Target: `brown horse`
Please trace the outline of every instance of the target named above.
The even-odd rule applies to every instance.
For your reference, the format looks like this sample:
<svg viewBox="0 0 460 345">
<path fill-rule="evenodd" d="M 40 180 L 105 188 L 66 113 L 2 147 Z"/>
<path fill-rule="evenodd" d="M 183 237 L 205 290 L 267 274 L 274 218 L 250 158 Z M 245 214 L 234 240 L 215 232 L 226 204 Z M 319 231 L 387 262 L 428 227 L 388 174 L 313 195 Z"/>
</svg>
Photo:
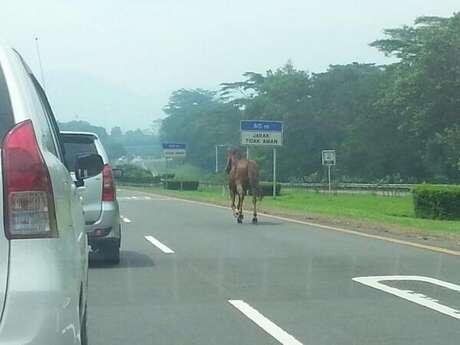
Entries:
<svg viewBox="0 0 460 345">
<path fill-rule="evenodd" d="M 259 169 L 257 164 L 254 160 L 241 159 L 241 153 L 238 149 L 234 148 L 228 151 L 228 154 L 226 170 L 229 176 L 229 187 L 231 198 L 231 205 L 234 215 L 237 219 L 238 223 L 242 223 L 243 218 L 243 204 L 244 198 L 248 190 L 250 190 L 253 198 L 253 217 L 252 221 L 255 225 L 257 222 L 257 198 L 261 199 L 261 192 L 259 186 Z M 238 197 L 238 205 L 235 207 L 235 201 L 237 195 Z"/>
</svg>

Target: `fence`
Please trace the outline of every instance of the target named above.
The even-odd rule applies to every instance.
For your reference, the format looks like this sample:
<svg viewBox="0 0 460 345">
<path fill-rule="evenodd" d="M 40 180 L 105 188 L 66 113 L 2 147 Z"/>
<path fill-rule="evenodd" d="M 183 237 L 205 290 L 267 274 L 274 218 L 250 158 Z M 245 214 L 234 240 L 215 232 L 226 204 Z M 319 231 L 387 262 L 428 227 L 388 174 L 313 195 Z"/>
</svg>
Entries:
<svg viewBox="0 0 460 345">
<path fill-rule="evenodd" d="M 335 194 L 340 193 L 363 194 L 373 194 L 387 196 L 402 196 L 410 194 L 412 189 L 416 185 L 406 184 L 378 184 L 344 183 L 336 183 L 338 184 L 333 184 L 331 193 Z M 328 187 L 328 183 L 279 183 L 284 191 L 289 190 L 304 191 L 322 193 L 329 193 Z M 200 185 L 204 188 L 212 188 L 221 187 L 224 186 L 220 183 L 205 181 L 200 181 Z"/>
<path fill-rule="evenodd" d="M 359 194 L 373 194 L 387 196 L 404 196 L 410 194 L 412 189 L 416 185 L 406 184 L 375 184 L 353 183 L 338 183 L 333 184 L 331 193 L 336 194 L 342 193 Z M 329 193 L 327 183 L 279 183 L 284 191 L 289 190 L 304 191 L 322 193 Z M 225 189 L 226 184 L 218 183 L 219 182 L 199 181 L 200 189 Z M 127 183 L 119 180 L 118 184 L 122 185 L 159 187 L 163 185 L 162 183 L 141 183 L 131 182 Z"/>
</svg>

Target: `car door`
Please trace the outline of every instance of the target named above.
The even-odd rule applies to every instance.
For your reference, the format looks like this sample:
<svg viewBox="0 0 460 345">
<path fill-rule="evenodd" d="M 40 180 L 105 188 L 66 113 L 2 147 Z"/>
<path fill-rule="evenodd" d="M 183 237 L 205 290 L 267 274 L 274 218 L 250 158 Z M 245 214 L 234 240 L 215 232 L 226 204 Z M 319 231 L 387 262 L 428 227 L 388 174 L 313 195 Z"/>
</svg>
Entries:
<svg viewBox="0 0 460 345">
<path fill-rule="evenodd" d="M 1 63 L 1 58 L 0 61 L 0 143 L 1 143 L 6 132 L 12 127 L 14 122 L 13 117 L 13 112 L 9 96 L 8 88 L 5 80 Z M 6 286 L 9 264 L 9 242 L 5 236 L 5 233 L 3 227 L 3 220 L 0 225 L 0 321 L 2 317 L 3 307 L 5 300 Z M 2 175 L 0 172 L 0 194 L 3 195 L 3 186 Z M 3 219 L 3 205 L 0 209 L 0 219 Z M 1 202 L 3 204 L 3 198 Z M 1 166 L 1 159 L 0 164 Z"/>
<path fill-rule="evenodd" d="M 48 140 L 54 147 L 54 153 L 45 157 L 53 184 L 53 189 L 56 207 L 56 216 L 60 225 L 59 233 L 62 243 L 63 264 L 66 270 L 72 275 L 74 282 L 70 287 L 79 291 L 82 283 L 87 281 L 88 253 L 87 238 L 83 219 L 82 198 L 81 193 L 76 186 L 65 164 L 64 149 L 61 136 L 53 113 L 43 89 L 31 73 L 31 78 L 40 101 L 46 121 L 46 129 L 49 136 Z"/>
</svg>

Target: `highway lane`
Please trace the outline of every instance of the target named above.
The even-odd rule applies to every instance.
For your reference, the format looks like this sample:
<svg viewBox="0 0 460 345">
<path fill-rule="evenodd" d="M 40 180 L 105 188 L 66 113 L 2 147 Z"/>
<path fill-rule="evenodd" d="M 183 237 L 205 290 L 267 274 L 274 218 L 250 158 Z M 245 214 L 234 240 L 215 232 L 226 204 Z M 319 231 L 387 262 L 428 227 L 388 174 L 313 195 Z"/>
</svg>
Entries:
<svg viewBox="0 0 460 345">
<path fill-rule="evenodd" d="M 89 296 L 89 333 L 91 344 L 280 344 L 431 344 L 457 344 L 460 337 L 460 320 L 455 317 L 455 311 L 460 309 L 460 292 L 424 282 L 410 281 L 384 281 L 385 285 L 415 296 L 415 303 L 385 291 L 351 280 L 357 277 L 382 276 L 424 276 L 460 285 L 460 258 L 410 247 L 263 217 L 256 227 L 248 222 L 239 226 L 232 218 L 229 210 L 196 204 L 160 196 L 146 196 L 141 193 L 122 191 L 120 195 L 121 212 L 124 217 L 121 264 L 114 267 L 94 263 L 90 271 Z M 451 316 L 442 313 L 436 302 L 433 310 L 422 304 L 436 299 L 439 305 L 455 310 Z"/>
</svg>

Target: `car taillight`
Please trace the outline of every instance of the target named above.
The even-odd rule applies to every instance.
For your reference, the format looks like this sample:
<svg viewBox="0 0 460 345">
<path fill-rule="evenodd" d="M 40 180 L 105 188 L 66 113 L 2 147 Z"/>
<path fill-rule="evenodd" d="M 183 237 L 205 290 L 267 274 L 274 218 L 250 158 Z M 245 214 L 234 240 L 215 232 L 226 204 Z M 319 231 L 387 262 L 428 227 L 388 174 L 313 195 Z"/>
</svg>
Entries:
<svg viewBox="0 0 460 345">
<path fill-rule="evenodd" d="M 102 197 L 102 201 L 114 201 L 116 197 L 115 187 L 114 182 L 112 171 L 112 169 L 110 165 L 106 164 L 103 169 L 103 186 Z"/>
<path fill-rule="evenodd" d="M 38 145 L 32 122 L 28 120 L 18 124 L 6 135 L 3 144 L 2 158 L 3 170 L 4 202 L 4 216 L 5 234 L 8 239 L 57 237 L 57 229 L 53 193 L 49 172 Z"/>
</svg>

